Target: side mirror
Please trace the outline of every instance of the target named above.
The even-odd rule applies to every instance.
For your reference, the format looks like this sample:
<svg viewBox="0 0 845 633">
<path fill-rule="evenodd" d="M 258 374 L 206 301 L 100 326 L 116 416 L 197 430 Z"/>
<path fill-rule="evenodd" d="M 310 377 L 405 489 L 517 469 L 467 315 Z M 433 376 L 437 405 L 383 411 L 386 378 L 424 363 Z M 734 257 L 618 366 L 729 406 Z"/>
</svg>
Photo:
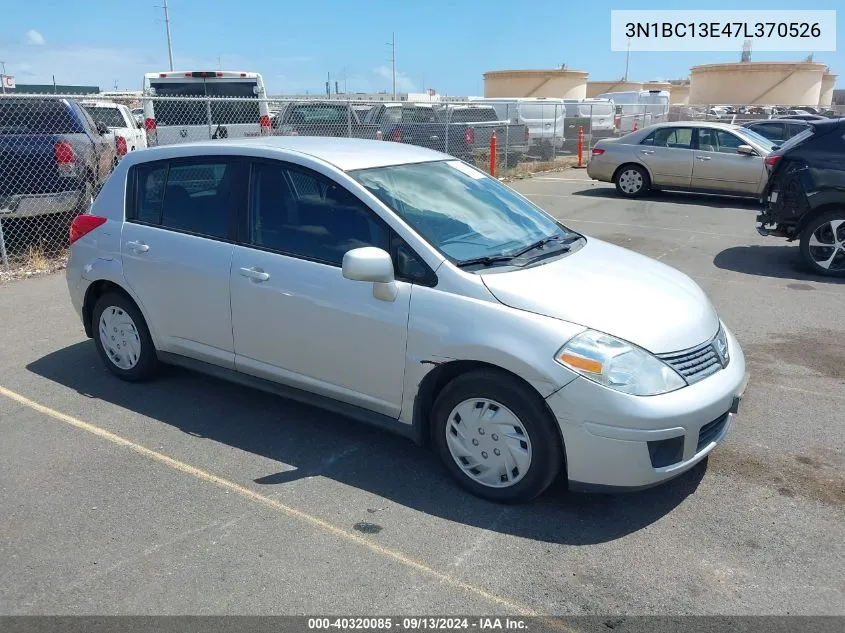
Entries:
<svg viewBox="0 0 845 633">
<path fill-rule="evenodd" d="M 394 301 L 398 293 L 398 288 L 395 281 L 393 261 L 389 254 L 382 249 L 374 247 L 362 247 L 345 252 L 342 263 L 342 273 L 344 278 L 354 281 L 373 282 L 373 294 L 375 298 L 385 301 Z"/>
<path fill-rule="evenodd" d="M 756 150 L 752 146 L 748 145 L 741 145 L 737 147 L 737 153 L 750 156 L 756 156 L 757 154 Z"/>
<path fill-rule="evenodd" d="M 96 128 L 98 132 L 100 135 L 104 135 L 109 133 L 109 129 L 108 128 L 103 122 L 97 120 L 96 124 Z"/>
</svg>

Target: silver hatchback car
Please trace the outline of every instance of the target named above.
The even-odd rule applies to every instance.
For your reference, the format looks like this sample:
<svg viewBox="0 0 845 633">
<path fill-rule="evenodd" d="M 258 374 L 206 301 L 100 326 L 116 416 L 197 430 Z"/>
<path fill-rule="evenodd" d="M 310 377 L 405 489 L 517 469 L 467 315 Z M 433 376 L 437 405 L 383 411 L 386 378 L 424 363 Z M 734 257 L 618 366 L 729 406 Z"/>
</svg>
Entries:
<svg viewBox="0 0 845 633">
<path fill-rule="evenodd" d="M 107 368 L 120 378 L 136 382 L 151 377 L 159 363 L 178 364 L 320 406 L 432 444 L 453 476 L 472 493 L 497 501 L 526 500 L 538 495 L 563 471 L 573 490 L 634 489 L 658 484 L 691 468 L 725 438 L 736 413 L 747 378 L 742 350 L 699 286 L 685 275 L 654 260 L 573 231 L 494 178 L 444 154 L 404 144 L 336 138 L 274 137 L 176 145 L 131 153 L 119 164 L 89 212 L 73 221 L 67 281 L 71 299 Z"/>
</svg>

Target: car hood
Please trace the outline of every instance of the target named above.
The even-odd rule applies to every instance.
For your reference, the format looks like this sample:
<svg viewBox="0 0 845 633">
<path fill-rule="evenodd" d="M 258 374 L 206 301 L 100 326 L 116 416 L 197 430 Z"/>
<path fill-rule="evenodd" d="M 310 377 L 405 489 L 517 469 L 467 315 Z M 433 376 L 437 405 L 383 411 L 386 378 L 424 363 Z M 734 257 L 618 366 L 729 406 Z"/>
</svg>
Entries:
<svg viewBox="0 0 845 633">
<path fill-rule="evenodd" d="M 657 354 L 679 351 L 693 347 L 713 337 L 718 330 L 719 320 L 713 305 L 700 287 L 686 275 L 653 259 L 596 239 L 588 238 L 585 245 L 570 255 L 527 268 L 498 273 L 492 271 L 482 275 L 482 280 L 497 300 L 508 306 L 573 323 L 618 337 Z"/>
</svg>

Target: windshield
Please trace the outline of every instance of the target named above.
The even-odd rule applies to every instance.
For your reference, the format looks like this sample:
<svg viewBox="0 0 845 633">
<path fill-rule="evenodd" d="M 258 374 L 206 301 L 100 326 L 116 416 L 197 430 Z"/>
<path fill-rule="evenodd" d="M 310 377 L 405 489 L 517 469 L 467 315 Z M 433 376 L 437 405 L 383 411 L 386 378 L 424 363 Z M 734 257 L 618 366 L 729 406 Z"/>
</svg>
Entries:
<svg viewBox="0 0 845 633">
<path fill-rule="evenodd" d="M 128 127 L 121 112 L 117 108 L 93 106 L 83 106 L 95 121 L 101 122 L 110 128 L 119 128 Z"/>
<path fill-rule="evenodd" d="M 460 161 L 450 160 L 366 169 L 349 172 L 352 176 L 398 215 L 444 255 L 457 262 L 483 257 L 514 254 L 540 240 L 551 236 L 577 237 L 535 206 L 496 180 Z"/>
<path fill-rule="evenodd" d="M 257 81 L 227 81 L 203 80 L 180 82 L 151 82 L 150 86 L 155 89 L 156 97 L 212 97 L 207 100 L 192 100 L 188 101 L 172 100 L 152 101 L 158 126 L 174 125 L 179 126 L 218 124 L 226 125 L 243 124 L 258 124 L 260 117 L 258 98 L 254 91 Z"/>
<path fill-rule="evenodd" d="M 771 151 L 775 145 L 770 139 L 768 139 L 757 132 L 750 128 L 742 128 L 741 133 L 748 137 L 767 151 Z"/>
</svg>

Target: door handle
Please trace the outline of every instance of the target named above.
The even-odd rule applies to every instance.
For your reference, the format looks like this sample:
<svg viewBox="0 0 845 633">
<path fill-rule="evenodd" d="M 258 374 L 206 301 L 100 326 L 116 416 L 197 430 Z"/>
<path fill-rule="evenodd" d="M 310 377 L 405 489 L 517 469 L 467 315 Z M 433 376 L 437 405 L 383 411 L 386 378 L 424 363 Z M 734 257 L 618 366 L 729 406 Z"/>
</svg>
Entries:
<svg viewBox="0 0 845 633">
<path fill-rule="evenodd" d="M 128 248 L 135 252 L 140 253 L 147 252 L 150 247 L 146 244 L 142 242 L 136 241 L 131 241 L 126 244 Z"/>
<path fill-rule="evenodd" d="M 706 157 L 707 156 L 703 157 L 698 157 L 698 160 L 701 161 L 707 161 L 711 160 L 711 157 Z"/>
<path fill-rule="evenodd" d="M 240 274 L 245 277 L 257 282 L 261 282 L 266 281 L 270 278 L 269 274 L 259 269 L 255 268 L 249 268 L 241 267 L 240 270 Z"/>
<path fill-rule="evenodd" d="M 654 154 L 654 150 L 641 150 L 641 153 L 649 155 Z"/>
</svg>

